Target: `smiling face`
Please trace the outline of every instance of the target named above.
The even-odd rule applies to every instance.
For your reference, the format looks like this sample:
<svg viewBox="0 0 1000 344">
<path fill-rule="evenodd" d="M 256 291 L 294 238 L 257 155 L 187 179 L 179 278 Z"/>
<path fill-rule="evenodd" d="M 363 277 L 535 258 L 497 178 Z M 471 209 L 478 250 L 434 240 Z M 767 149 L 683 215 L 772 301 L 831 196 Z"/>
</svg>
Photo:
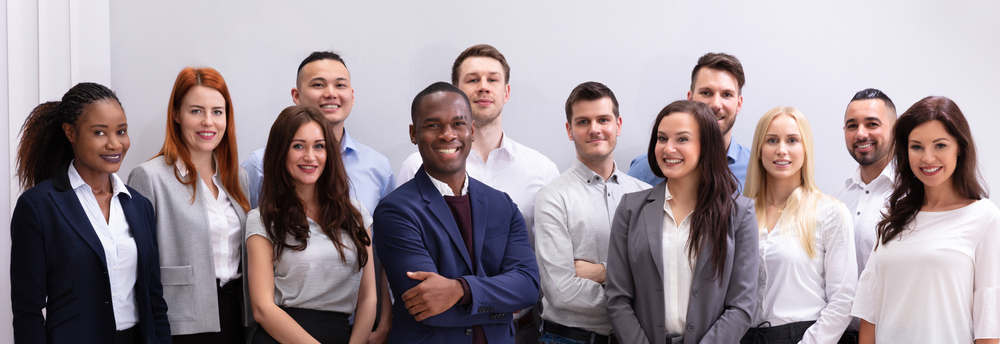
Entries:
<svg viewBox="0 0 1000 344">
<path fill-rule="evenodd" d="M 191 88 L 182 99 L 178 114 L 174 121 L 179 124 L 182 138 L 189 151 L 193 155 L 210 154 L 219 145 L 226 131 L 226 103 L 222 94 L 216 89 L 199 85 Z"/>
<path fill-rule="evenodd" d="M 299 71 L 297 88 L 292 90 L 293 101 L 296 105 L 309 106 L 317 109 L 335 126 L 341 127 L 351 112 L 354 102 L 354 90 L 351 85 L 349 71 L 343 63 L 331 59 L 315 60 L 307 64 Z"/>
<path fill-rule="evenodd" d="M 689 178 L 697 178 L 699 171 L 699 159 L 701 152 L 699 127 L 693 115 L 688 113 L 678 112 L 664 116 L 657 127 L 657 135 L 655 149 L 657 156 L 657 164 L 664 176 L 668 179 L 683 180 Z"/>
<path fill-rule="evenodd" d="M 790 178 L 801 181 L 801 172 L 805 157 L 805 150 L 802 140 L 802 135 L 795 119 L 787 115 L 779 115 L 774 118 L 766 131 L 761 149 L 761 163 L 768 174 L 768 179 L 773 178 L 778 180 Z"/>
<path fill-rule="evenodd" d="M 951 186 L 951 178 L 955 171 L 960 149 L 958 141 L 949 133 L 942 122 L 937 120 L 933 120 L 916 126 L 910 133 L 908 139 L 908 156 L 910 168 L 916 177 L 928 188 L 944 185 Z"/>
<path fill-rule="evenodd" d="M 72 144 L 75 157 L 74 165 L 81 174 L 94 174 L 113 173 L 118 171 L 130 144 L 127 128 L 127 123 L 125 114 L 118 102 L 112 99 L 106 99 L 86 105 L 75 125 L 63 124 L 64 133 Z"/>
<path fill-rule="evenodd" d="M 736 117 L 741 109 L 743 99 L 739 89 L 736 77 L 725 71 L 705 67 L 698 70 L 693 89 L 687 93 L 687 99 L 707 104 L 713 112 L 722 133 L 726 138 L 734 125 Z"/>
<path fill-rule="evenodd" d="M 410 125 L 410 141 L 416 144 L 423 161 L 423 167 L 428 174 L 438 180 L 446 181 L 465 173 L 465 161 L 471 150 L 471 144 L 474 131 L 469 108 L 462 96 L 453 92 L 441 91 L 426 96 L 420 101 L 419 108 L 413 119 L 414 123 Z"/>
<path fill-rule="evenodd" d="M 313 187 L 323 172 L 326 161 L 326 142 L 322 127 L 314 121 L 309 121 L 299 127 L 293 137 L 286 161 L 286 167 L 292 178 L 293 185 L 298 189 L 305 190 Z"/>
<path fill-rule="evenodd" d="M 847 148 L 852 157 L 861 165 L 866 166 L 874 164 L 890 157 L 892 141 L 891 136 L 892 121 L 884 102 L 879 99 L 855 100 L 849 104 L 845 116 L 844 134 Z"/>
<path fill-rule="evenodd" d="M 574 142 L 578 158 L 582 161 L 602 162 L 612 157 L 612 153 L 616 146 L 617 138 L 621 133 L 622 120 L 614 115 L 613 110 L 614 105 L 610 97 L 604 97 L 596 100 L 581 100 L 573 103 L 571 122 L 566 124 L 567 132 L 570 140 Z"/>
<path fill-rule="evenodd" d="M 481 127 L 488 126 L 500 116 L 503 106 L 509 99 L 510 88 L 504 77 L 504 70 L 502 64 L 494 58 L 477 56 L 465 59 L 461 64 L 458 70 L 458 82 L 456 86 L 466 94 L 471 103 L 472 117 L 475 121 L 477 126 Z"/>
</svg>

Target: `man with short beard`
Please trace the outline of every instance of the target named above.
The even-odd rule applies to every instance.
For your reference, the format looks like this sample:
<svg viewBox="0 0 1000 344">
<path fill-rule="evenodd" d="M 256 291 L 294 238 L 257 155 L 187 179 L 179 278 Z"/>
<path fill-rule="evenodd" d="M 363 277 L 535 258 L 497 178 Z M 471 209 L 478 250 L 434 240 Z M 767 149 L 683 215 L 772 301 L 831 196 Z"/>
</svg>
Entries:
<svg viewBox="0 0 1000 344">
<path fill-rule="evenodd" d="M 743 103 L 742 88 L 745 83 L 745 77 L 741 63 L 735 56 L 723 53 L 708 53 L 700 57 L 692 72 L 691 88 L 687 93 L 687 100 L 692 100 L 708 104 L 714 113 L 727 146 L 727 162 L 736 179 L 739 190 L 742 190 L 750 157 L 750 149 L 740 144 L 732 142 L 732 128 Z M 628 174 L 651 185 L 658 185 L 664 178 L 655 177 L 647 160 L 647 154 L 643 153 L 631 161 Z"/>
<path fill-rule="evenodd" d="M 845 141 L 848 151 L 859 165 L 853 174 L 849 177 L 830 195 L 842 201 L 851 212 L 854 223 L 858 270 L 859 276 L 866 264 L 876 242 L 877 225 L 886 207 L 886 202 L 892 191 L 895 171 L 892 165 L 892 126 L 896 118 L 896 111 L 893 103 L 888 96 L 878 89 L 869 88 L 856 93 L 847 108 L 844 120 L 844 128 Z"/>
</svg>

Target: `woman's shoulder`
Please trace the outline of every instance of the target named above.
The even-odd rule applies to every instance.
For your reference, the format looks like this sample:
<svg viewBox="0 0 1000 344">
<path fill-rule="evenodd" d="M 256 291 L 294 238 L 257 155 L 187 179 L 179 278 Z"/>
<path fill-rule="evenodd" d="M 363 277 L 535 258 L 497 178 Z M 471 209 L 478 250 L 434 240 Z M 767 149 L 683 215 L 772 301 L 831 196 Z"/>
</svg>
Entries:
<svg viewBox="0 0 1000 344">
<path fill-rule="evenodd" d="M 157 178 L 168 173 L 172 178 L 174 169 L 172 164 L 167 163 L 164 156 L 157 156 L 134 167 L 129 174 L 129 181 L 138 176 L 143 176 L 147 178 Z"/>
</svg>

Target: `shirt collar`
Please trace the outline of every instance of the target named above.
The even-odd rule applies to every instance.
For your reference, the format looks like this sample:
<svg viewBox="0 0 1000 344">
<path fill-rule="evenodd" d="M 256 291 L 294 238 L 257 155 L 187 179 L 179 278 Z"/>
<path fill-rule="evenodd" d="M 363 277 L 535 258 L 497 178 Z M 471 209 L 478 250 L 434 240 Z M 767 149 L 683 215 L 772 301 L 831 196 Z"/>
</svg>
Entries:
<svg viewBox="0 0 1000 344">
<path fill-rule="evenodd" d="M 182 178 L 186 177 L 189 172 L 186 167 L 182 160 L 178 159 L 175 163 L 179 176 Z M 213 153 L 213 163 L 217 166 L 219 165 L 216 157 Z M 217 167 L 214 176 L 213 174 L 213 179 L 219 176 L 219 168 Z"/>
<path fill-rule="evenodd" d="M 882 171 L 879 176 L 872 180 L 872 183 L 881 179 L 883 179 L 890 182 L 893 181 L 895 173 L 895 160 L 890 161 Z M 860 164 L 851 176 L 845 180 L 845 186 L 849 187 L 852 185 L 856 185 L 863 188 L 867 185 L 863 181 L 861 175 L 861 169 Z"/>
<path fill-rule="evenodd" d="M 67 172 L 71 188 L 75 190 L 85 186 L 91 188 L 82 178 L 74 164 L 75 159 L 70 162 L 69 168 Z M 110 173 L 110 175 L 112 186 L 112 196 L 116 196 L 122 192 L 130 198 L 132 197 L 125 185 L 116 173 Z"/>
<path fill-rule="evenodd" d="M 349 134 L 345 126 L 343 136 L 340 143 L 341 149 L 341 153 L 347 153 L 348 151 L 355 152 L 357 143 Z"/>
<path fill-rule="evenodd" d="M 663 206 L 664 210 L 670 213 L 670 211 L 668 201 L 673 199 L 671 198 L 673 198 L 669 190 L 669 189 L 668 185 L 664 185 L 664 189 L 665 197 Z M 669 184 L 669 180 L 667 180 L 667 184 Z"/>
<path fill-rule="evenodd" d="M 742 149 L 742 145 L 736 144 L 734 140 L 731 140 L 729 147 L 727 149 L 726 155 L 728 165 L 736 162 L 738 158 L 740 149 Z M 736 149 L 733 149 L 735 145 Z"/>
<path fill-rule="evenodd" d="M 429 174 L 425 172 L 433 184 L 443 196 L 455 196 L 453 191 L 451 187 L 446 183 L 436 179 Z M 462 194 L 459 196 L 464 196 L 468 194 L 469 178 L 467 173 L 466 173 L 462 188 L 460 192 Z"/>
<path fill-rule="evenodd" d="M 583 181 L 588 184 L 589 184 L 595 181 L 603 181 L 603 177 L 592 170 L 577 158 L 570 169 L 575 174 Z M 619 171 L 617 170 L 616 163 L 613 167 L 612 177 L 608 178 L 608 182 L 619 183 Z"/>
</svg>

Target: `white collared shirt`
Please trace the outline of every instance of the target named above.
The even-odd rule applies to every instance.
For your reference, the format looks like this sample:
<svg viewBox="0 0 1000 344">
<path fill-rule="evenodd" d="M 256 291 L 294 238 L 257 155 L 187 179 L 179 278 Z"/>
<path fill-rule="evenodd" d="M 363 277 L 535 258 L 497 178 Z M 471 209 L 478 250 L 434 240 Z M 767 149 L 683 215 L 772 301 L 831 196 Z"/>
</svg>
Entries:
<svg viewBox="0 0 1000 344">
<path fill-rule="evenodd" d="M 213 253 L 213 264 L 216 277 L 219 281 L 219 286 L 223 286 L 228 282 L 240 277 L 239 267 L 241 260 L 241 246 L 243 242 L 241 224 L 235 206 L 231 201 L 226 192 L 217 169 L 216 173 L 212 177 L 212 181 L 218 189 L 218 197 L 214 197 L 205 183 L 199 176 L 195 176 L 202 189 L 201 195 L 207 204 L 206 210 Z M 181 178 L 188 176 L 188 171 L 182 162 L 178 161 L 176 165 Z"/>
<path fill-rule="evenodd" d="M 100 240 L 104 250 L 107 273 L 110 282 L 113 310 L 117 330 L 124 330 L 134 327 L 138 322 L 138 313 L 134 293 L 137 275 L 137 249 L 135 241 L 126 219 L 118 196 L 123 193 L 131 199 L 131 195 L 121 180 L 115 173 L 110 173 L 112 188 L 112 194 L 108 218 L 106 222 L 100 206 L 93 193 L 93 189 L 82 178 L 74 165 L 75 159 L 67 170 L 70 184 L 88 217 L 90 223 Z"/>
<path fill-rule="evenodd" d="M 751 327 L 767 321 L 772 327 L 803 321 L 816 321 L 806 332 L 799 343 L 837 343 L 851 321 L 850 310 L 857 282 L 853 231 L 847 208 L 841 203 L 832 198 L 827 197 L 818 201 L 816 208 L 815 247 L 816 257 L 810 258 L 803 247 L 795 229 L 796 223 L 787 223 L 782 216 L 770 232 L 762 231 L 758 238 L 760 261 L 757 300 Z"/>
<path fill-rule="evenodd" d="M 890 162 L 876 178 L 866 185 L 862 180 L 860 165 L 851 176 L 844 181 L 843 187 L 834 191 L 830 196 L 837 198 L 846 205 L 852 217 L 855 236 L 855 242 L 857 266 L 857 271 L 859 275 L 864 269 L 877 240 L 877 224 L 882 218 L 882 213 L 887 211 L 886 203 L 893 190 L 894 176 L 895 172 L 894 167 L 895 162 Z"/>
<path fill-rule="evenodd" d="M 691 224 L 691 214 L 686 215 L 678 226 L 675 220 L 669 202 L 673 198 L 668 187 L 665 187 L 665 198 L 663 206 L 662 245 L 663 274 L 665 309 L 665 328 L 668 335 L 685 333 L 686 315 L 688 308 L 693 278 L 693 263 L 687 252 L 687 247 L 689 240 Z"/>
<path fill-rule="evenodd" d="M 453 189 L 448 184 L 433 177 L 427 174 L 432 183 L 438 190 L 443 196 L 455 196 Z M 468 194 L 469 178 L 466 172 L 462 188 L 461 188 L 459 196 L 464 196 Z"/>
</svg>

